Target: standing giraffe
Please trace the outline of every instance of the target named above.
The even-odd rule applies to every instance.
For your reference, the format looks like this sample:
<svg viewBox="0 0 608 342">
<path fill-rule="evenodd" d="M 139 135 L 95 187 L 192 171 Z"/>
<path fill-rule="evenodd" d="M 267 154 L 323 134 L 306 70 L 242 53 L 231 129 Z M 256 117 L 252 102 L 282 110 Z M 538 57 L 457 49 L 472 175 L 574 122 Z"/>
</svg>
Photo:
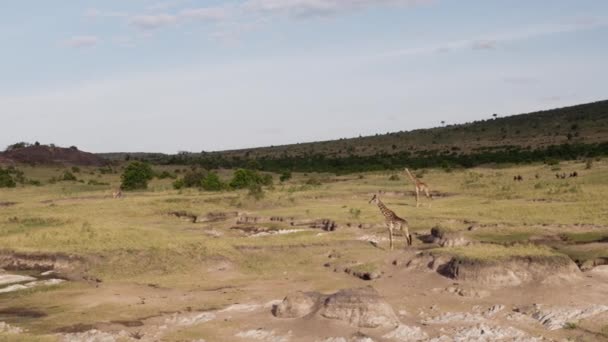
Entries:
<svg viewBox="0 0 608 342">
<path fill-rule="evenodd" d="M 377 205 L 385 218 L 389 233 L 390 249 L 393 250 L 393 229 L 398 228 L 405 236 L 407 241 L 407 245 L 412 245 L 412 238 L 409 233 L 409 229 L 408 224 L 406 220 L 399 217 L 391 210 L 387 208 L 377 195 L 374 195 L 372 199 L 369 202 Z"/>
<path fill-rule="evenodd" d="M 112 195 L 114 199 L 122 198 L 122 193 L 121 189 L 115 189 L 117 190 L 113 191 Z"/>
<path fill-rule="evenodd" d="M 433 198 L 429 191 L 429 187 L 426 183 L 422 182 L 418 179 L 410 172 L 408 168 L 405 168 L 405 171 L 414 184 L 415 185 L 416 203 L 416 207 L 420 206 L 419 205 L 419 198 L 420 192 L 424 192 L 425 196 L 430 199 L 432 200 Z M 429 206 L 430 208 L 430 203 Z"/>
</svg>

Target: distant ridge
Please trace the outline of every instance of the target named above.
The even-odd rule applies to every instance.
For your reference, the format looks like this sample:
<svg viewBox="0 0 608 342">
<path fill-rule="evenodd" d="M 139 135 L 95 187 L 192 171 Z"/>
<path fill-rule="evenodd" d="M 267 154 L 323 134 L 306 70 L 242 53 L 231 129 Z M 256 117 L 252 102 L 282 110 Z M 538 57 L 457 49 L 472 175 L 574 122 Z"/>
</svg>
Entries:
<svg viewBox="0 0 608 342">
<path fill-rule="evenodd" d="M 426 129 L 379 134 L 371 136 L 265 147 L 249 148 L 203 153 L 188 153 L 189 159 L 204 158 L 218 158 L 232 160 L 270 159 L 308 157 L 313 155 L 336 159 L 382 155 L 406 154 L 423 156 L 433 154 L 453 154 L 464 155 L 490 151 L 498 151 L 511 149 L 515 147 L 530 150 L 546 148 L 566 144 L 592 144 L 608 142 L 608 99 L 597 102 L 504 117 L 494 117 L 488 113 L 488 119 L 473 122 Z M 98 154 L 112 160 L 123 160 L 127 157 L 165 163 L 170 159 L 185 159 L 174 155 L 158 153 L 119 153 Z"/>
<path fill-rule="evenodd" d="M 86 166 L 103 166 L 108 164 L 107 160 L 95 154 L 81 151 L 74 147 L 66 148 L 43 145 L 30 145 L 22 147 L 14 147 L 4 152 L 0 153 L 0 164 L 18 164 L 41 165 L 63 165 Z"/>
</svg>

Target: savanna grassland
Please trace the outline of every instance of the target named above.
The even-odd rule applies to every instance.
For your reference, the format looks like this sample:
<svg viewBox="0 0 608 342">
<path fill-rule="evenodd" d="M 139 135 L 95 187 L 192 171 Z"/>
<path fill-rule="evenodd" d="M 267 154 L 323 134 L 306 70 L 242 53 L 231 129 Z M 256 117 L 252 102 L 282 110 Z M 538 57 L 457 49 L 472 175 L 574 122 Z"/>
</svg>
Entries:
<svg viewBox="0 0 608 342">
<path fill-rule="evenodd" d="M 114 173 L 101 172 L 97 167 L 81 167 L 75 174 L 77 181 L 48 182 L 52 177 L 61 178 L 64 167 L 19 167 L 28 179 L 40 181 L 40 186 L 26 185 L 0 191 L 0 241 L 6 273 L 31 274 L 36 270 L 34 256 L 51 266 L 65 282 L 0 294 L 0 321 L 24 330 L 18 333 L 0 332 L 0 341 L 83 340 L 78 334 L 93 330 L 117 340 L 210 341 L 324 341 L 333 336 L 345 336 L 360 331 L 376 341 L 403 341 L 372 329 L 352 328 L 343 323 L 281 321 L 270 313 L 270 303 L 296 290 L 328 293 L 372 284 L 399 313 L 402 324 L 423 327 L 427 340 L 471 323 L 434 323 L 430 317 L 457 311 L 471 311 L 476 306 L 503 304 L 511 308 L 533 303 L 591 305 L 608 305 L 607 279 L 600 273 L 580 273 L 579 268 L 589 272 L 608 259 L 608 162 L 599 159 L 590 163 L 575 161 L 553 165 L 537 164 L 450 170 L 420 169 L 415 173 L 434 190 L 434 200 L 422 199 L 422 206 L 416 209 L 411 180 L 401 171 L 374 172 L 343 175 L 298 173 L 283 183 L 273 174 L 274 184 L 263 188 L 263 196 L 251 196 L 247 190 L 209 192 L 196 189 L 173 190 L 172 179 L 153 179 L 145 191 L 124 192 L 124 198 L 112 199 L 112 190 L 120 185 L 120 168 Z M 428 256 L 437 260 L 447 257 L 479 265 L 517 260 L 555 257 L 577 265 L 576 274 L 542 289 L 538 283 L 479 283 L 409 261 Z M 539 323 L 511 322 L 528 336 L 591 341 L 608 338 L 608 316 L 600 311 L 599 316 L 570 318 L 567 328 L 547 330 Z M 405 238 L 397 233 L 395 251 L 388 251 L 387 233 L 379 209 L 367 202 L 377 192 L 386 205 L 408 221 L 414 244 L 405 249 Z M 467 296 L 438 291 L 453 285 L 489 295 Z M 155 172 L 183 173 L 186 167 L 155 166 Z M 335 230 L 326 230 L 317 223 L 323 219 L 335 222 Z M 559 179 L 554 175 L 576 171 L 579 177 Z M 233 171 L 219 171 L 220 178 L 228 180 Z M 486 281 L 495 281 L 494 273 L 480 276 Z M 504 326 L 510 322 L 506 315 L 496 320 Z M 432 228 L 444 234 L 433 241 Z M 268 335 L 242 333 L 259 329 Z M 177 217 L 174 213 L 188 213 L 192 217 Z M 523 182 L 512 179 L 521 174 Z"/>
</svg>

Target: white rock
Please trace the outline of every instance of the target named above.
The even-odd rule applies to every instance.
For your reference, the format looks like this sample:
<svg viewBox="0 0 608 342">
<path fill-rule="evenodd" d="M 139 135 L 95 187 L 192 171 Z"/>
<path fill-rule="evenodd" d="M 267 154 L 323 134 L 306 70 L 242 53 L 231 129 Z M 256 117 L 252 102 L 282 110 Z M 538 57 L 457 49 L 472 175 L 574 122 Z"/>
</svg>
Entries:
<svg viewBox="0 0 608 342">
<path fill-rule="evenodd" d="M 255 330 L 250 330 L 237 333 L 235 336 L 241 338 L 259 341 L 270 342 L 288 342 L 292 334 L 291 331 L 287 333 L 288 334 L 283 336 L 279 335 L 276 335 L 274 331 L 270 331 L 262 329 Z"/>
<path fill-rule="evenodd" d="M 36 278 L 29 276 L 18 275 L 12 274 L 0 274 L 0 285 L 4 285 L 32 281 L 36 281 Z"/>
<path fill-rule="evenodd" d="M 0 322 L 0 333 L 13 334 L 19 334 L 23 332 L 25 331 L 21 328 L 12 326 L 9 324 L 4 322 Z"/>
<path fill-rule="evenodd" d="M 394 330 L 384 335 L 383 338 L 390 339 L 396 341 L 411 342 L 427 340 L 429 336 L 419 327 L 414 326 L 400 325 Z"/>
</svg>

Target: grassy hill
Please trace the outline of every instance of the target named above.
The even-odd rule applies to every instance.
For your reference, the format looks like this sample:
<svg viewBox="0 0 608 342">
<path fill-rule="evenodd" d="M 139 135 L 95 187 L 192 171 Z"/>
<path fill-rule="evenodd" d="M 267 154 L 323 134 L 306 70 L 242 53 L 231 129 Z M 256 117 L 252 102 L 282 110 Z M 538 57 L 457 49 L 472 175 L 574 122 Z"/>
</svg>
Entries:
<svg viewBox="0 0 608 342">
<path fill-rule="evenodd" d="M 251 167 L 268 170 L 290 169 L 304 171 L 359 171 L 400 167 L 407 164 L 416 167 L 451 165 L 471 166 L 489 162 L 521 162 L 543 160 L 548 158 L 565 159 L 603 155 L 608 153 L 608 100 L 543 111 L 429 129 L 423 129 L 347 139 L 204 153 L 184 153 L 177 155 L 149 154 L 131 154 L 132 158 L 148 160 L 156 163 L 171 164 L 195 163 L 209 168 L 222 167 Z M 124 160 L 125 154 L 103 154 L 106 158 Z"/>
</svg>

